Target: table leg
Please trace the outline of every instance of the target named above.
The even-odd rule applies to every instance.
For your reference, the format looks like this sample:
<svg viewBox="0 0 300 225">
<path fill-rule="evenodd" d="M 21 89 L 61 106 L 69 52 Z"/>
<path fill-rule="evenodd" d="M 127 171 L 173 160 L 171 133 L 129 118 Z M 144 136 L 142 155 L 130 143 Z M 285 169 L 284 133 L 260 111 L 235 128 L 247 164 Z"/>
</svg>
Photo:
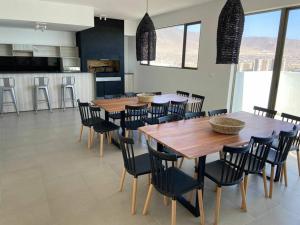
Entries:
<svg viewBox="0 0 300 225">
<path fill-rule="evenodd" d="M 120 125 L 121 125 L 122 132 L 122 136 L 125 136 L 125 111 L 121 111 L 120 113 L 121 113 Z"/>
<path fill-rule="evenodd" d="M 105 111 L 105 121 L 107 121 L 108 123 L 109 119 L 109 112 Z"/>
</svg>

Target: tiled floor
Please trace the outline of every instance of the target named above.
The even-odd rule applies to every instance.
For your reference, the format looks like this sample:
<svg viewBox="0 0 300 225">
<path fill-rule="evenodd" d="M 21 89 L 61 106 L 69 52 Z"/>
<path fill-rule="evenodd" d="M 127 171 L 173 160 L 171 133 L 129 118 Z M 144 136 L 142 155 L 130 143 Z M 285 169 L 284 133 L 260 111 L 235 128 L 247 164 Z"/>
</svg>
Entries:
<svg viewBox="0 0 300 225">
<path fill-rule="evenodd" d="M 119 181 L 122 165 L 121 153 L 117 148 L 105 144 L 104 158 L 99 160 L 97 140 L 91 151 L 87 149 L 87 132 L 84 133 L 82 143 L 77 143 L 80 125 L 78 110 L 70 109 L 64 112 L 56 110 L 52 114 L 46 111 L 35 113 L 31 112 L 23 113 L 18 117 L 13 114 L 0 116 L 0 225 L 134 225 L 165 225 L 170 224 L 170 207 L 163 206 L 163 199 L 158 193 L 154 193 L 148 217 L 141 214 L 147 191 L 147 178 L 141 178 L 139 182 L 137 204 L 137 215 L 131 216 L 130 212 L 130 200 L 131 180 L 127 175 L 123 194 L 118 191 Z M 288 171 L 289 185 L 286 189 L 280 182 L 275 184 L 274 196 L 272 200 L 264 198 L 262 179 L 256 176 L 251 177 L 248 195 L 248 213 L 240 212 L 239 206 L 241 201 L 238 187 L 225 188 L 222 194 L 221 225 L 300 225 L 300 219 L 299 209 L 300 203 L 300 179 L 297 173 L 297 168 L 295 156 L 291 154 L 288 161 Z M 214 185 L 206 179 L 204 196 L 206 216 L 206 224 L 213 224 L 213 217 L 215 201 Z M 178 203 L 177 224 L 181 225 L 199 224 L 199 218 L 195 218 L 184 208 Z M 193 162 L 186 160 L 184 164 L 184 169 L 191 174 Z M 136 151 L 142 153 L 145 149 L 145 145 L 140 143 Z M 212 160 L 215 156 L 210 156 L 207 160 Z"/>
</svg>

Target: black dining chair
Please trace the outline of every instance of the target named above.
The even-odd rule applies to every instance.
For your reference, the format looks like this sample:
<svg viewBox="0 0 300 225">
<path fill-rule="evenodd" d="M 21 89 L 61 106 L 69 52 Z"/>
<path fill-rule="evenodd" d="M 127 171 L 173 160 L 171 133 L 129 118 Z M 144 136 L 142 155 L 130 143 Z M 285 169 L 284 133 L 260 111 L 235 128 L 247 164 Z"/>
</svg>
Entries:
<svg viewBox="0 0 300 225">
<path fill-rule="evenodd" d="M 219 224 L 219 218 L 221 202 L 221 194 L 223 186 L 231 186 L 239 184 L 242 198 L 241 210 L 247 211 L 245 190 L 244 187 L 244 183 L 243 176 L 246 163 L 250 147 L 252 144 L 250 141 L 250 145 L 239 147 L 235 147 L 223 146 L 224 157 L 219 160 L 211 162 L 206 164 L 205 169 L 205 176 L 215 183 L 216 183 L 217 187 L 216 205 L 215 212 L 215 225 Z"/>
<path fill-rule="evenodd" d="M 272 198 L 273 190 L 275 168 L 275 166 L 281 168 L 281 177 L 284 177 L 286 187 L 288 185 L 287 176 L 287 168 L 286 163 L 287 157 L 295 140 L 298 130 L 297 126 L 295 125 L 292 131 L 282 131 L 279 133 L 278 142 L 277 148 L 271 148 L 268 155 L 266 162 L 271 165 L 270 185 L 269 194 L 269 198 Z"/>
<path fill-rule="evenodd" d="M 187 106 L 187 102 L 189 101 L 185 100 L 187 101 L 171 101 L 170 104 L 169 109 L 169 113 L 174 116 L 177 116 L 178 120 L 183 120 L 185 117 L 186 110 Z"/>
<path fill-rule="evenodd" d="M 145 126 L 145 122 L 144 122 L 148 115 L 148 105 L 146 104 L 142 105 L 137 105 L 139 106 L 126 105 L 125 107 L 125 111 L 126 115 L 125 120 L 125 137 L 128 137 L 129 135 L 129 131 L 139 130 L 137 129 L 140 127 Z"/>
<path fill-rule="evenodd" d="M 108 117 L 112 119 L 114 123 L 116 120 L 120 120 L 121 118 L 121 113 L 119 112 L 110 112 L 108 115 Z M 106 95 L 105 94 L 104 99 L 117 99 L 123 97 L 120 95 Z"/>
<path fill-rule="evenodd" d="M 92 128 L 97 122 L 97 121 L 93 121 L 92 116 L 91 118 L 89 103 L 85 102 L 80 102 L 79 98 L 78 101 L 77 99 L 80 114 L 81 120 L 81 127 L 80 131 L 79 142 L 81 142 L 82 138 L 83 129 L 84 127 L 88 127 L 89 128 L 88 139 L 88 147 L 90 150 L 91 144 Z M 102 122 L 100 121 L 102 120 L 98 121 L 98 122 Z"/>
<path fill-rule="evenodd" d="M 178 90 L 177 92 L 176 90 L 176 94 L 180 96 L 187 97 L 188 98 L 190 94 L 190 93 L 183 91 Z"/>
<path fill-rule="evenodd" d="M 208 115 L 209 117 L 214 116 L 218 116 L 223 115 L 228 113 L 228 110 L 226 109 L 218 109 L 216 110 L 212 110 L 208 111 Z"/>
<path fill-rule="evenodd" d="M 253 111 L 254 109 L 254 114 L 257 115 L 270 118 L 274 118 L 277 113 L 277 111 L 275 110 L 273 110 L 257 106 L 254 106 Z"/>
<path fill-rule="evenodd" d="M 176 167 L 175 164 L 177 160 L 176 156 L 173 154 L 168 154 L 156 151 L 149 144 L 147 141 L 150 158 L 151 172 L 151 181 L 143 211 L 143 215 L 147 214 L 150 203 L 153 190 L 153 187 L 161 194 L 165 197 L 172 199 L 171 225 L 176 225 L 176 199 L 184 194 L 196 189 L 198 194 L 198 199 L 199 209 L 201 217 L 201 225 L 205 225 L 205 217 L 203 203 L 203 195 L 202 190 L 203 186 L 198 180 L 194 179 Z"/>
<path fill-rule="evenodd" d="M 267 158 L 271 147 L 275 137 L 275 133 L 274 131 L 270 137 L 252 137 L 251 140 L 252 145 L 250 147 L 250 151 L 247 160 L 244 172 L 245 172 L 244 182 L 245 192 L 247 196 L 248 182 L 248 175 L 251 174 L 262 174 L 264 187 L 265 196 L 266 198 L 270 197 L 268 195 L 267 180 L 265 167 Z"/>
<path fill-rule="evenodd" d="M 162 95 L 162 92 L 160 91 L 158 92 L 152 92 L 152 94 L 157 95 Z"/>
<path fill-rule="evenodd" d="M 104 136 L 106 133 L 110 144 L 111 143 L 112 133 L 112 132 L 118 130 L 119 128 L 118 126 L 111 122 L 103 120 L 101 117 L 101 109 L 98 107 L 94 106 L 90 106 L 90 111 L 92 120 L 95 121 L 100 121 L 102 122 L 95 123 L 93 126 L 93 130 L 91 137 L 91 145 L 93 144 L 94 136 L 94 132 L 98 133 L 99 135 L 100 142 L 99 145 L 99 150 L 100 156 L 102 159 L 103 155 L 103 148 L 104 140 Z"/>
<path fill-rule="evenodd" d="M 192 103 L 189 111 L 185 114 L 185 118 L 188 119 L 194 118 L 203 117 L 202 110 L 203 105 L 205 98 L 205 97 L 200 95 L 192 94 L 192 99 L 196 101 L 197 102 Z"/>
<path fill-rule="evenodd" d="M 152 101 L 150 109 L 148 111 L 150 115 L 150 117 L 145 118 L 145 122 L 150 125 L 157 124 L 158 124 L 158 118 L 163 117 L 168 115 L 168 112 L 169 102 L 163 103 L 153 103 Z"/>
<path fill-rule="evenodd" d="M 134 148 L 133 149 L 134 141 L 134 140 L 130 138 L 124 138 L 123 136 L 119 135 L 120 145 L 122 152 L 124 167 L 122 173 L 120 184 L 120 187 L 119 191 L 122 192 L 123 190 L 125 177 L 127 173 L 133 176 L 133 187 L 132 192 L 131 209 L 131 213 L 134 214 L 136 213 L 136 200 L 137 190 L 138 184 L 137 186 L 138 177 L 144 175 L 149 174 L 149 181 L 150 179 L 150 175 L 151 171 L 150 164 L 150 157 L 148 153 L 143 154 L 139 155 L 135 155 Z"/>
<path fill-rule="evenodd" d="M 297 136 L 294 141 L 290 150 L 291 151 L 296 151 L 297 159 L 298 169 L 299 177 L 300 175 L 300 132 L 298 132 Z M 300 125 L 300 117 L 293 115 L 285 113 L 281 113 L 282 121 L 286 122 L 291 123 L 298 126 Z M 278 146 L 278 142 L 277 140 L 277 144 Z M 274 147 L 277 148 L 277 146 Z M 276 141 L 275 144 L 276 146 Z"/>
</svg>

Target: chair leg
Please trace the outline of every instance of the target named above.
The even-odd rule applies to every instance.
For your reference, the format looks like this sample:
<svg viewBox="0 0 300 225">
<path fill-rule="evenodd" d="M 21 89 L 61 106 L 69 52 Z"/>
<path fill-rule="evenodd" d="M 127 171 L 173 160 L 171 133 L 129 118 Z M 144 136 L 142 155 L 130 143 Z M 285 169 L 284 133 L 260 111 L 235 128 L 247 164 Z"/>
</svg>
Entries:
<svg viewBox="0 0 300 225">
<path fill-rule="evenodd" d="M 133 180 L 132 195 L 131 209 L 131 213 L 133 216 L 136 212 L 136 202 L 137 186 L 137 179 L 135 176 Z"/>
<path fill-rule="evenodd" d="M 267 182 L 266 171 L 264 167 L 262 173 L 263 177 L 263 181 L 264 187 L 265 197 L 268 198 L 269 194 L 268 193 Z"/>
<path fill-rule="evenodd" d="M 163 196 L 163 201 L 165 206 L 168 206 L 169 202 L 168 200 L 169 200 L 167 196 Z"/>
<path fill-rule="evenodd" d="M 179 168 L 181 168 L 183 164 L 184 158 L 185 157 L 182 157 L 179 165 Z"/>
<path fill-rule="evenodd" d="M 122 171 L 122 173 L 121 178 L 119 191 L 122 192 L 123 191 L 124 183 L 126 172 L 125 166 Z"/>
<path fill-rule="evenodd" d="M 283 169 L 282 167 L 284 178 L 286 188 L 288 185 L 287 171 L 287 168 L 286 161 L 283 165 Z"/>
<path fill-rule="evenodd" d="M 284 175 L 284 171 L 282 166 L 280 173 L 280 182 L 282 183 Z"/>
<path fill-rule="evenodd" d="M 194 190 L 190 192 L 189 201 L 192 205 L 193 204 Z M 194 174 L 193 178 L 196 179 L 197 179 L 197 174 L 195 171 Z"/>
<path fill-rule="evenodd" d="M 198 189 L 198 202 L 200 214 L 200 225 L 204 225 L 205 223 L 205 216 L 203 202 L 203 194 L 202 189 Z"/>
<path fill-rule="evenodd" d="M 90 144 L 90 148 L 93 146 L 94 142 L 94 133 L 95 133 L 94 129 L 92 129 L 91 136 Z"/>
<path fill-rule="evenodd" d="M 102 132 L 100 135 L 99 133 L 100 143 L 99 142 L 100 147 L 99 150 L 100 154 L 100 158 L 104 157 L 103 156 L 103 149 L 104 135 Z"/>
<path fill-rule="evenodd" d="M 246 212 L 247 211 L 246 196 L 245 185 L 246 185 L 243 179 L 240 184 L 240 188 L 242 199 L 241 209 Z"/>
<path fill-rule="evenodd" d="M 298 149 L 296 155 L 297 153 L 297 157 L 298 169 L 299 177 L 300 175 L 300 152 Z"/>
<path fill-rule="evenodd" d="M 91 147 L 91 142 L 90 144 L 91 140 L 91 137 L 92 129 L 90 126 L 89 130 L 88 139 L 88 149 L 92 148 Z"/>
<path fill-rule="evenodd" d="M 270 198 L 272 198 L 273 191 L 274 177 L 274 166 L 272 165 L 271 169 L 270 182 L 269 197 Z"/>
<path fill-rule="evenodd" d="M 148 211 L 148 210 L 151 200 L 153 188 L 153 186 L 151 183 L 148 190 L 147 198 L 146 196 L 146 200 L 143 210 L 143 215 L 146 215 Z"/>
<path fill-rule="evenodd" d="M 142 134 L 139 130 L 138 132 L 139 141 L 141 144 L 142 140 Z"/>
<path fill-rule="evenodd" d="M 126 129 L 125 132 L 125 138 L 128 138 L 129 136 L 129 130 Z"/>
<path fill-rule="evenodd" d="M 244 187 L 245 195 L 247 195 L 248 183 L 248 173 L 247 175 L 245 175 L 244 180 L 243 184 L 244 182 Z"/>
<path fill-rule="evenodd" d="M 81 125 L 80 131 L 79 142 L 81 142 L 82 138 L 83 129 L 83 125 Z"/>
<path fill-rule="evenodd" d="M 218 225 L 219 223 L 220 208 L 221 206 L 221 196 L 222 188 L 218 186 L 217 189 L 216 203 L 215 210 L 215 220 L 214 225 Z"/>
<path fill-rule="evenodd" d="M 151 183 L 151 174 L 149 172 L 148 177 L 148 185 L 152 184 Z"/>
<path fill-rule="evenodd" d="M 110 145 L 112 142 L 112 132 L 109 132 L 108 135 L 108 140 L 110 141 L 108 141 Z"/>
<path fill-rule="evenodd" d="M 171 225 L 176 225 L 176 200 L 174 199 L 172 199 L 172 205 L 171 220 Z"/>
</svg>

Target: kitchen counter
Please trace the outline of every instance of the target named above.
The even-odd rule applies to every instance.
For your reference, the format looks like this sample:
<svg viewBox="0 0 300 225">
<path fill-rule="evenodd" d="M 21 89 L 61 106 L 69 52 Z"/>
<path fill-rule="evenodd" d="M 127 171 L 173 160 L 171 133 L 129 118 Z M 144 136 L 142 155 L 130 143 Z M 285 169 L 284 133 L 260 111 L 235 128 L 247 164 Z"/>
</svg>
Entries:
<svg viewBox="0 0 300 225">
<path fill-rule="evenodd" d="M 61 91 L 62 77 L 73 76 L 75 77 L 75 84 L 76 98 L 78 98 L 82 101 L 90 101 L 94 100 L 94 74 L 90 73 L 75 72 L 53 73 L 0 73 L 0 78 L 9 77 L 13 77 L 15 80 L 15 89 L 19 111 L 29 111 L 33 110 L 33 81 L 34 77 L 49 77 L 49 93 L 53 109 L 57 108 L 61 108 Z M 3 112 L 14 112 L 14 107 L 7 105 L 3 107 Z M 39 103 L 39 109 L 47 109 L 46 103 Z M 7 92 L 4 96 L 4 101 L 11 101 Z M 43 98 L 44 97 L 41 91 L 39 98 Z M 71 102 L 67 102 L 67 107 L 71 106 Z M 69 95 L 67 92 L 67 99 Z"/>
</svg>

